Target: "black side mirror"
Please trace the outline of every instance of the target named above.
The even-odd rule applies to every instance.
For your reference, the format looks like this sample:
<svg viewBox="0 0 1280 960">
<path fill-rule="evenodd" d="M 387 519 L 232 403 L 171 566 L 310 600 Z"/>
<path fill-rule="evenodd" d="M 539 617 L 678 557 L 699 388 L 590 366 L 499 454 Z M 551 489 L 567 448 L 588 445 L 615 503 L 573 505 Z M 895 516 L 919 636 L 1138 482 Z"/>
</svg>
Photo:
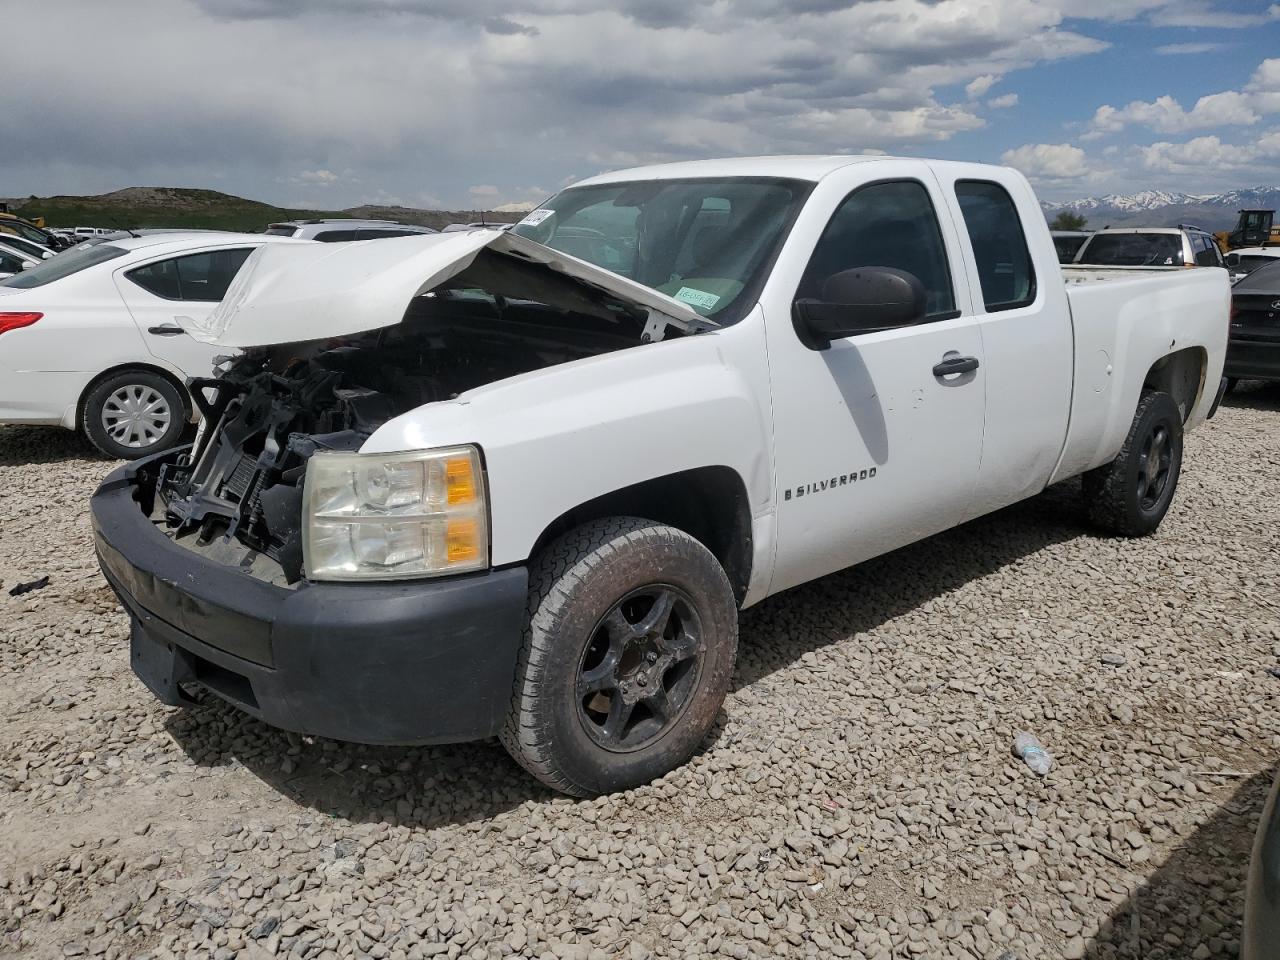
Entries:
<svg viewBox="0 0 1280 960">
<path fill-rule="evenodd" d="M 924 318 L 926 302 L 925 290 L 919 278 L 909 272 L 890 267 L 868 266 L 845 270 L 829 276 L 823 284 L 821 299 L 798 299 L 793 306 L 793 322 L 801 340 L 812 349 L 828 349 L 832 340 L 863 333 L 870 333 L 913 325 Z"/>
</svg>

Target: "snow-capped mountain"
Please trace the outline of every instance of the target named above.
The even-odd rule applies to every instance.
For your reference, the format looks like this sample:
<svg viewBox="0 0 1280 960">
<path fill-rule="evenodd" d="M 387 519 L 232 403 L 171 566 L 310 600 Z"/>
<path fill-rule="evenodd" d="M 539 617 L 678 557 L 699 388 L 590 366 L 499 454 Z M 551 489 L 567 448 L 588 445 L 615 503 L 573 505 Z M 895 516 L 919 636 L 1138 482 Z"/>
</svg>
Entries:
<svg viewBox="0 0 1280 960">
<path fill-rule="evenodd" d="M 1056 203 L 1045 202 L 1041 204 L 1050 219 L 1062 210 L 1086 216 L 1090 229 L 1106 226 L 1167 226 L 1182 223 L 1192 223 L 1214 230 L 1227 229 L 1235 225 L 1237 210 L 1244 208 L 1280 209 L 1280 186 L 1259 186 L 1233 190 L 1219 194 L 1198 195 L 1171 191 L 1147 190 L 1132 194 L 1114 194 Z"/>
</svg>

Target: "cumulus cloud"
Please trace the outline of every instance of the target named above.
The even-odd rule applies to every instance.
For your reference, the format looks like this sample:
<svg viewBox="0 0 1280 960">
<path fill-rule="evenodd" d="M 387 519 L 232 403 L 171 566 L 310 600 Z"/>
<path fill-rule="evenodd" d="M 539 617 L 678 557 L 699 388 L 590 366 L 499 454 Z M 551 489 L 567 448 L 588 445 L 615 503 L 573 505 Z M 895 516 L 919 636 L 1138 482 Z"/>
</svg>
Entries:
<svg viewBox="0 0 1280 960">
<path fill-rule="evenodd" d="M 226 188 L 257 196 L 292 177 L 311 188 L 324 187 L 326 202 L 357 202 L 371 188 L 407 198 L 429 190 L 451 205 L 472 202 L 469 186 L 494 184 L 498 202 L 527 203 L 521 183 L 558 183 L 568 174 L 631 163 L 739 153 L 914 151 L 986 125 L 975 106 L 999 79 L 1045 62 L 1095 53 L 1107 44 L 1063 23 L 1062 12 L 1039 0 L 888 0 L 853 4 L 823 0 L 724 0 L 716 5 L 657 0 L 134 0 L 129 18 L 99 0 L 30 4 L 23 14 L 23 42 L 8 52 L 6 124 L 25 132 L 22 156 L 5 158 L 6 183 L 17 192 L 91 191 L 129 184 L 222 182 Z M 50 82 L 39 52 L 56 47 L 71 61 L 109 49 L 118 62 L 147 63 L 147 70 L 113 71 L 109 83 Z M 352 171 L 333 181 L 305 179 L 297 171 Z M 962 102 L 942 93 L 969 88 Z"/>
<path fill-rule="evenodd" d="M 1000 78 L 992 74 L 985 74 L 975 78 L 966 85 L 965 90 L 966 95 L 974 100 L 985 95 Z"/>
<path fill-rule="evenodd" d="M 1280 59 L 1267 59 L 1260 64 L 1243 90 L 1229 90 L 1200 97 L 1188 111 L 1172 96 L 1162 96 L 1153 101 L 1133 101 L 1122 107 L 1105 104 L 1097 108 L 1084 138 L 1091 139 L 1118 132 L 1129 126 L 1142 126 L 1159 133 L 1177 133 L 1231 126 L 1247 126 L 1257 124 L 1264 115 L 1280 111 Z"/>
<path fill-rule="evenodd" d="M 1017 105 L 1019 101 L 1019 96 L 1015 93 L 1009 93 L 987 100 L 987 106 L 994 109 L 1006 109 Z"/>
<path fill-rule="evenodd" d="M 1185 142 L 1159 142 L 1139 148 L 1143 166 L 1149 170 L 1169 174 L 1200 173 L 1205 170 L 1261 170 L 1268 167 L 1274 169 L 1274 159 L 1280 152 L 1280 130 L 1273 130 L 1252 141 L 1240 144 L 1225 143 L 1216 135 L 1201 136 Z"/>
<path fill-rule="evenodd" d="M 1089 171 L 1084 150 L 1072 144 L 1028 144 L 1004 152 L 1001 157 L 1002 164 L 1016 168 L 1031 180 L 1074 180 L 1087 176 Z"/>
</svg>

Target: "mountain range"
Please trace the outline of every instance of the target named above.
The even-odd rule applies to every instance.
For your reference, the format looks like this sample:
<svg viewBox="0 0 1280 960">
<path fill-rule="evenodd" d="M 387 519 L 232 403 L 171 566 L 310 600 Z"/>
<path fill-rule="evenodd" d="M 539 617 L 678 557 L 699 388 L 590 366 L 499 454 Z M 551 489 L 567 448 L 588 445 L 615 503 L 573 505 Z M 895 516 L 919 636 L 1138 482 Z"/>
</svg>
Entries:
<svg viewBox="0 0 1280 960">
<path fill-rule="evenodd" d="M 1239 209 L 1255 208 L 1280 210 L 1280 186 L 1259 186 L 1233 190 L 1218 194 L 1190 194 L 1173 191 L 1146 190 L 1131 194 L 1111 194 L 1056 203 L 1042 202 L 1041 206 L 1050 220 L 1062 210 L 1087 217 L 1087 228 L 1098 229 L 1107 226 L 1173 226 L 1183 223 L 1193 224 L 1212 231 L 1226 230 L 1235 226 Z"/>
</svg>

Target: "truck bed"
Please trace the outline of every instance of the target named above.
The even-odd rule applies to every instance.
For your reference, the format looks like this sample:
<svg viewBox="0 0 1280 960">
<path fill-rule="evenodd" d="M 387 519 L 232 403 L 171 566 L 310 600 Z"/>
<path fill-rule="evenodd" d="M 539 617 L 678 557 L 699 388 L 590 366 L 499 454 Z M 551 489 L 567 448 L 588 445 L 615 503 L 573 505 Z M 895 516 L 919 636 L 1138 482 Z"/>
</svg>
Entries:
<svg viewBox="0 0 1280 960">
<path fill-rule="evenodd" d="M 1098 281 L 1108 281 L 1155 273 L 1177 273 L 1187 268 L 1180 266 L 1108 266 L 1067 264 L 1061 267 L 1065 283 L 1070 285 Z"/>
<path fill-rule="evenodd" d="M 1054 480 L 1066 478 L 1110 461 L 1120 449 L 1148 374 L 1150 357 L 1163 357 L 1183 351 L 1198 351 L 1194 370 L 1206 369 L 1205 382 L 1195 385 L 1196 400 L 1185 413 L 1188 428 L 1203 422 L 1214 399 L 1225 356 L 1224 345 L 1207 356 L 1203 344 L 1222 344 L 1230 303 L 1230 288 L 1225 270 L 1170 267 L 1067 267 L 1062 268 L 1073 326 L 1075 380 L 1067 438 Z"/>
</svg>

